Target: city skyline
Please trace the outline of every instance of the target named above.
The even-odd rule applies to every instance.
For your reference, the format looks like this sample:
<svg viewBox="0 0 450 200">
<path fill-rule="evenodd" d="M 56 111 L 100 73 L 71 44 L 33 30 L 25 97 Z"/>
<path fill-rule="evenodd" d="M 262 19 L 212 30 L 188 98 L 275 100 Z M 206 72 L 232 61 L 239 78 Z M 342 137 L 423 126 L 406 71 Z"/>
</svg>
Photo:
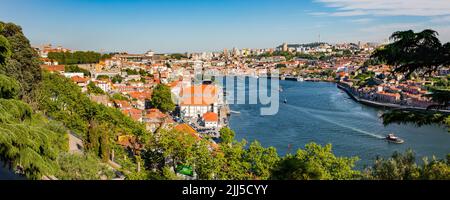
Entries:
<svg viewBox="0 0 450 200">
<path fill-rule="evenodd" d="M 20 23 L 24 31 L 34 45 L 49 44 L 59 45 L 76 50 L 91 50 L 108 52 L 121 51 L 133 53 L 141 53 L 150 49 L 156 52 L 166 53 L 201 52 L 220 51 L 226 48 L 272 48 L 284 43 L 305 43 L 321 41 L 330 43 L 359 42 L 384 42 L 393 31 L 411 29 L 418 31 L 428 28 L 438 31 L 443 42 L 450 41 L 450 5 L 447 0 L 436 0 L 432 1 L 416 0 L 407 2 L 382 0 L 378 1 L 369 0 L 363 1 L 345 0 L 277 1 L 189 1 L 142 1 L 138 0 L 126 1 L 72 1 L 68 0 L 56 1 L 46 0 L 40 1 L 26 0 L 21 1 L 6 1 L 0 10 L 0 19 L 3 21 Z"/>
</svg>

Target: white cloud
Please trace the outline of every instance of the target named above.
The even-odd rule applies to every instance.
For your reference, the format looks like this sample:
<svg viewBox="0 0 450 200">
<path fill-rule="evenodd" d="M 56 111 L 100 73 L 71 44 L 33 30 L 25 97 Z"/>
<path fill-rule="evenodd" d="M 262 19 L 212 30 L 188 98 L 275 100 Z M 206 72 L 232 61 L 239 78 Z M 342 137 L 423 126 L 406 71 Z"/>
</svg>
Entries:
<svg viewBox="0 0 450 200">
<path fill-rule="evenodd" d="M 329 13 L 325 12 L 311 12 L 308 14 L 316 16 L 322 16 L 329 15 Z"/>
<path fill-rule="evenodd" d="M 416 30 L 423 28 L 423 24 L 417 23 L 392 23 L 390 24 L 386 24 L 370 26 L 360 29 L 360 31 L 365 32 L 369 32 L 374 33 L 372 32 L 382 33 L 387 37 L 391 34 L 396 31 L 411 30 L 409 29 Z"/>
<path fill-rule="evenodd" d="M 338 16 L 359 16 L 364 15 L 387 16 L 435 16 L 450 15 L 450 0 L 316 0 L 316 2 L 324 3 L 328 7 L 336 8 L 336 12 L 331 13 L 331 15 Z"/>
<path fill-rule="evenodd" d="M 367 40 L 381 42 L 386 41 L 390 36 L 394 32 L 399 31 L 412 30 L 416 32 L 421 31 L 425 29 L 432 29 L 438 32 L 441 42 L 446 42 L 450 41 L 450 25 L 429 25 L 429 23 L 392 23 L 390 24 L 386 24 L 370 26 L 359 29 L 357 35 Z"/>
<path fill-rule="evenodd" d="M 357 19 L 356 19 L 348 20 L 353 23 L 364 24 L 366 24 L 373 21 L 373 19 L 371 18 L 359 18 Z"/>
<path fill-rule="evenodd" d="M 330 16 L 356 16 L 367 15 L 367 13 L 363 11 L 359 10 L 351 10 L 349 11 L 344 11 L 329 13 Z"/>
</svg>

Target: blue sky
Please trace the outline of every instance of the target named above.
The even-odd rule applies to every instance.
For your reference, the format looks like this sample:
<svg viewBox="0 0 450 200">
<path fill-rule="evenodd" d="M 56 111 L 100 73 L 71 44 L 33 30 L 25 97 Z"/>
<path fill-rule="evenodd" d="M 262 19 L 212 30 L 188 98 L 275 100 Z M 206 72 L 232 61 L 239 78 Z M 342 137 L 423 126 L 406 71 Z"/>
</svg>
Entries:
<svg viewBox="0 0 450 200">
<path fill-rule="evenodd" d="M 0 20 L 20 24 L 33 45 L 49 43 L 77 50 L 116 51 L 126 51 L 132 53 L 141 53 L 151 49 L 160 53 L 218 51 L 224 48 L 272 48 L 284 42 L 293 43 L 303 43 L 319 41 L 319 33 L 322 40 L 330 43 L 367 41 L 382 42 L 394 31 L 399 30 L 432 28 L 438 31 L 442 41 L 450 41 L 450 0 L 250 0 L 121 0 L 2 0 L 0 8 Z"/>
</svg>

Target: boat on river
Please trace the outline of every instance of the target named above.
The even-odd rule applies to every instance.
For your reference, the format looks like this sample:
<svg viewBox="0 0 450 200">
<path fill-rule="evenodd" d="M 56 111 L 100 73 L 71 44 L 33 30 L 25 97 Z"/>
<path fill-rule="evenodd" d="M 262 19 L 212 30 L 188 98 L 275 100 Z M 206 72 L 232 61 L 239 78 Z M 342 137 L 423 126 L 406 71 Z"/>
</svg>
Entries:
<svg viewBox="0 0 450 200">
<path fill-rule="evenodd" d="M 389 134 L 385 139 L 389 142 L 397 144 L 401 144 L 404 143 L 404 140 L 398 137 L 393 134 Z"/>
</svg>

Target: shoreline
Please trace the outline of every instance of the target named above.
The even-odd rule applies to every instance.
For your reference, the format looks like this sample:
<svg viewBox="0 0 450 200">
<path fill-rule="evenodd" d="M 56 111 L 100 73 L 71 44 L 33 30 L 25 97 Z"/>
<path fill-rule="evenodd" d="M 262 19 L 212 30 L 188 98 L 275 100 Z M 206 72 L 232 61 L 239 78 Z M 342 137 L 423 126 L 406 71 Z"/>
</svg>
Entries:
<svg viewBox="0 0 450 200">
<path fill-rule="evenodd" d="M 428 110 L 425 108 L 420 107 L 406 106 L 397 104 L 378 102 L 360 98 L 356 96 L 348 90 L 348 89 L 337 82 L 337 88 L 338 88 L 347 93 L 353 100 L 357 102 L 365 105 L 379 108 L 390 109 L 400 109 L 409 110 L 424 111 L 437 112 L 446 113 L 450 113 L 450 110 Z"/>
</svg>

